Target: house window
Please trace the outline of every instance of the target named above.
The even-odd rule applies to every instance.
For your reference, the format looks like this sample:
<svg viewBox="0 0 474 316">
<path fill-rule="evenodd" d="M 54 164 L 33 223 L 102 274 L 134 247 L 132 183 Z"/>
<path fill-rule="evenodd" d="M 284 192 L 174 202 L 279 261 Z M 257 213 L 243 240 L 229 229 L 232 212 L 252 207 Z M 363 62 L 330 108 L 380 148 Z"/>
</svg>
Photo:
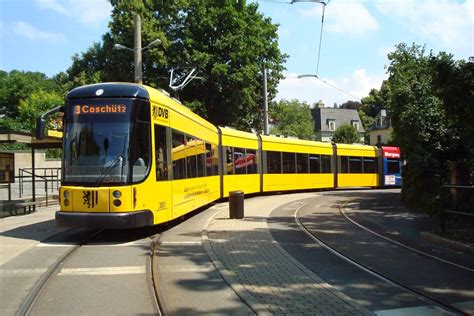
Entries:
<svg viewBox="0 0 474 316">
<path fill-rule="evenodd" d="M 336 129 L 336 125 L 335 121 L 328 121 L 329 129 L 331 131 L 335 131 Z"/>
<path fill-rule="evenodd" d="M 381 135 L 377 135 L 377 143 L 380 144 L 382 143 L 382 136 Z"/>
<path fill-rule="evenodd" d="M 355 127 L 358 132 L 359 129 L 359 123 L 357 122 L 353 122 L 352 125 L 353 126 Z"/>
<path fill-rule="evenodd" d="M 381 117 L 377 117 L 376 120 L 376 127 L 382 127 L 382 123 L 383 119 Z"/>
</svg>

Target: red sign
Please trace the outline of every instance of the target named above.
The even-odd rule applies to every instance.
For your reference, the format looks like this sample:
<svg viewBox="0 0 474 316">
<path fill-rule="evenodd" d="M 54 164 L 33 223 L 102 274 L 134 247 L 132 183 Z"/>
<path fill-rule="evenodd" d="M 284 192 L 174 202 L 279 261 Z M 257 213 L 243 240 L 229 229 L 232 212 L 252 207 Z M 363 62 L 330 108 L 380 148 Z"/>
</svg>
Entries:
<svg viewBox="0 0 474 316">
<path fill-rule="evenodd" d="M 382 149 L 383 157 L 388 158 L 394 158 L 398 159 L 401 157 L 400 150 L 398 147 L 385 147 L 385 145 Z"/>
</svg>

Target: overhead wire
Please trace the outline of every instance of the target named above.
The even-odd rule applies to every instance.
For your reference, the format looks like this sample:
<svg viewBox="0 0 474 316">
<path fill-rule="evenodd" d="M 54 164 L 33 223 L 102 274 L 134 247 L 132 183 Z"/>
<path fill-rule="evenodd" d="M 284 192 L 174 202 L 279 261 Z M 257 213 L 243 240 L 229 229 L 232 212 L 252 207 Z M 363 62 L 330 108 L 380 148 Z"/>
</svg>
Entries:
<svg viewBox="0 0 474 316">
<path fill-rule="evenodd" d="M 322 12 L 321 25 L 319 41 L 318 53 L 317 60 L 316 75 L 302 75 L 298 76 L 299 79 L 305 77 L 313 77 L 324 83 L 329 86 L 357 100 L 361 100 L 361 98 L 354 95 L 342 89 L 337 86 L 330 83 L 323 79 L 319 78 L 319 73 L 320 57 L 322 45 L 323 31 L 325 12 L 326 5 L 329 4 L 330 0 L 325 1 L 315 1 L 323 4 Z M 297 1 L 289 1 L 267 0 L 260 0 L 257 2 L 274 3 L 285 3 L 292 4 Z M 307 2 L 312 2 L 311 0 Z"/>
<path fill-rule="evenodd" d="M 319 80 L 329 86 L 347 95 L 357 99 L 357 100 L 361 100 L 361 98 L 354 95 L 344 90 L 343 89 L 336 86 L 324 80 L 319 78 L 320 77 L 315 77 Z"/>
<path fill-rule="evenodd" d="M 319 71 L 320 56 L 322 43 L 323 31 L 324 22 L 325 10 L 327 3 L 329 3 L 329 0 L 328 1 L 326 4 L 325 2 L 321 2 L 323 5 L 322 14 L 321 25 L 319 42 L 318 55 L 317 63 L 316 74 L 318 77 Z"/>
</svg>

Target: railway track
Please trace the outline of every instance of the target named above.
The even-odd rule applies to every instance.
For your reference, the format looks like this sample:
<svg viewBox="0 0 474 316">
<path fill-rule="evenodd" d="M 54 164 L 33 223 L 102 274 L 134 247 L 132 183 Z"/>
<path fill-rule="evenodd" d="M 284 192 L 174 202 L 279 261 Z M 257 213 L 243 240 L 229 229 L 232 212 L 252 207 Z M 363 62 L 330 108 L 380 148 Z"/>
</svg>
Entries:
<svg viewBox="0 0 474 316">
<path fill-rule="evenodd" d="M 48 268 L 48 269 L 36 283 L 30 291 L 19 308 L 18 315 L 28 315 L 34 305 L 35 302 L 39 295 L 46 285 L 58 271 L 61 265 L 75 252 L 83 245 L 85 244 L 103 231 L 104 230 L 97 230 L 86 236 L 77 244 L 67 251 L 55 261 L 55 263 Z M 52 237 L 57 237 L 65 232 L 58 234 Z M 71 230 L 70 228 L 67 232 Z"/>
<path fill-rule="evenodd" d="M 417 289 L 393 278 L 371 267 L 360 260 L 351 256 L 347 255 L 319 237 L 306 225 L 300 216 L 300 211 L 305 207 L 314 203 L 311 202 L 299 207 L 295 213 L 295 220 L 300 229 L 310 238 L 321 246 L 329 251 L 336 256 L 377 278 L 389 284 L 418 297 L 429 305 L 437 306 L 446 312 L 458 315 L 472 315 L 469 311 L 459 308 L 423 291 Z M 349 222 L 354 225 L 379 238 L 381 238 L 390 243 L 397 246 L 416 253 L 419 255 L 427 257 L 431 259 L 439 261 L 457 268 L 467 270 L 471 273 L 472 269 L 443 259 L 424 252 L 403 244 L 397 241 L 382 235 L 372 230 L 367 228 L 351 219 L 345 213 L 342 204 L 339 208 L 341 215 Z"/>
<path fill-rule="evenodd" d="M 65 274 L 60 271 L 75 257 L 81 256 L 81 250 L 89 246 L 94 247 L 93 243 L 99 241 L 99 244 L 103 243 L 110 245 L 108 241 L 110 238 L 110 231 L 104 233 L 104 229 L 99 229 L 87 233 L 75 244 L 58 258 L 47 270 L 29 291 L 18 310 L 17 315 L 43 314 L 40 312 L 35 311 L 38 305 L 44 304 L 42 296 L 44 292 L 47 292 L 49 286 L 57 282 L 58 275 Z M 150 240 L 149 249 L 147 252 L 148 258 L 146 259 L 147 283 L 146 287 L 149 287 L 149 292 L 155 301 L 151 303 L 154 304 L 153 310 L 155 315 L 163 315 L 163 310 L 161 302 L 160 304 L 159 286 L 154 274 L 154 259 L 159 241 L 159 234 L 147 236 Z M 77 294 L 78 298 L 82 295 L 77 288 L 70 286 L 67 290 L 71 292 L 73 296 Z M 96 264 L 98 269 L 107 269 L 100 266 L 104 263 L 101 263 L 98 255 Z M 70 304 L 77 304 L 77 302 L 72 296 Z M 55 239 L 61 239 L 57 234 Z M 111 292 L 117 289 L 111 288 Z M 69 271 L 74 269 L 65 269 Z M 65 305 L 69 302 L 63 302 Z M 94 268 L 88 270 L 93 271 Z M 134 298 L 130 297 L 131 301 Z M 84 305 L 84 302 L 79 303 Z M 83 277 L 86 278 L 87 274 Z M 135 273 L 134 271 L 129 273 Z M 116 312 L 119 313 L 118 309 Z"/>
<path fill-rule="evenodd" d="M 339 208 L 340 212 L 348 221 L 364 230 L 385 240 L 391 243 L 409 250 L 417 253 L 421 255 L 444 263 L 453 266 L 467 271 L 474 272 L 474 269 L 439 257 L 426 252 L 404 244 L 392 238 L 386 236 L 382 234 L 378 233 L 371 229 L 363 225 L 350 217 L 344 210 L 345 206 L 348 202 L 342 204 Z"/>
</svg>

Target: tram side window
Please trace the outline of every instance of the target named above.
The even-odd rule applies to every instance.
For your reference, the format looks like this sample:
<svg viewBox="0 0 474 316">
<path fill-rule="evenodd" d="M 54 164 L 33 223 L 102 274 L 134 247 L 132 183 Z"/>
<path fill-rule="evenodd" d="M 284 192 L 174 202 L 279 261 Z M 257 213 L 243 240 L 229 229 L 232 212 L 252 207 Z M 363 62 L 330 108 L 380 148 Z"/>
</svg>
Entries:
<svg viewBox="0 0 474 316">
<path fill-rule="evenodd" d="M 211 144 L 212 155 L 212 175 L 216 176 L 214 175 L 219 175 L 219 154 L 219 146 L 214 144 Z M 211 174 L 207 174 L 210 175 L 211 175 Z"/>
<path fill-rule="evenodd" d="M 173 179 L 177 180 L 186 178 L 186 157 L 185 138 L 184 134 L 173 130 L 172 137 L 172 151 L 173 173 Z"/>
<path fill-rule="evenodd" d="M 247 154 L 246 158 L 247 164 L 247 174 L 256 174 L 258 170 L 257 165 L 257 155 L 256 150 L 252 149 L 248 149 L 246 150 Z"/>
<path fill-rule="evenodd" d="M 271 174 L 275 174 L 282 173 L 281 170 L 281 152 L 267 151 L 267 172 Z"/>
<path fill-rule="evenodd" d="M 187 139 L 185 144 L 186 150 L 186 162 L 187 174 L 187 178 L 193 178 L 197 177 L 197 158 L 199 154 L 198 140 L 189 135 L 187 135 Z"/>
<path fill-rule="evenodd" d="M 206 175 L 208 176 L 212 176 L 213 174 L 213 154 L 212 145 L 208 143 L 206 143 L 205 146 L 206 150 L 205 157 Z"/>
<path fill-rule="evenodd" d="M 296 155 L 297 169 L 297 173 L 308 173 L 309 169 L 308 162 L 308 154 L 298 153 Z"/>
<path fill-rule="evenodd" d="M 295 153 L 291 153 L 283 152 L 283 173 L 296 173 L 296 160 Z"/>
<path fill-rule="evenodd" d="M 400 172 L 400 161 L 397 159 L 387 159 L 387 170 L 389 174 L 399 174 Z"/>
<path fill-rule="evenodd" d="M 319 173 L 321 172 L 320 159 L 320 155 L 310 154 L 309 157 L 309 167 L 310 173 Z"/>
<path fill-rule="evenodd" d="M 360 157 L 349 157 L 349 172 L 352 173 L 362 173 L 362 158 Z"/>
<path fill-rule="evenodd" d="M 377 173 L 376 170 L 376 162 L 375 158 L 364 157 L 363 160 L 363 167 L 364 173 Z"/>
<path fill-rule="evenodd" d="M 246 150 L 243 148 L 234 148 L 233 150 L 234 160 L 234 164 L 235 174 L 245 174 L 247 173 L 246 169 L 246 165 L 247 159 Z"/>
<path fill-rule="evenodd" d="M 196 145 L 197 155 L 197 176 L 200 177 L 204 177 L 205 175 L 206 163 L 206 145 L 204 141 L 201 140 L 200 139 Z"/>
<path fill-rule="evenodd" d="M 321 155 L 321 173 L 332 173 L 332 165 L 331 167 L 332 156 L 328 155 Z"/>
<path fill-rule="evenodd" d="M 168 173 L 167 169 L 168 163 L 168 152 L 166 149 L 167 140 L 166 142 L 166 129 L 164 126 L 156 125 L 154 126 L 155 142 L 155 148 L 156 170 L 156 181 L 168 180 Z"/>
<path fill-rule="evenodd" d="M 134 136 L 138 139 L 142 141 L 132 143 L 131 163 L 133 163 L 132 172 L 133 182 L 138 182 L 143 180 L 147 174 L 151 163 L 150 133 L 150 128 L 149 117 L 148 122 L 144 121 L 138 120 L 135 126 L 136 130 Z M 138 108 L 142 109 L 147 108 L 143 105 Z M 140 112 L 146 112 L 145 110 Z"/>
<path fill-rule="evenodd" d="M 230 174 L 228 175 L 234 174 L 234 152 L 233 147 L 226 147 L 225 151 L 226 155 L 226 167 L 225 165 L 226 170 L 226 174 Z"/>
<path fill-rule="evenodd" d="M 341 173 L 349 173 L 349 157 L 347 156 L 341 156 L 340 158 L 341 166 L 340 171 L 341 169 Z"/>
</svg>

